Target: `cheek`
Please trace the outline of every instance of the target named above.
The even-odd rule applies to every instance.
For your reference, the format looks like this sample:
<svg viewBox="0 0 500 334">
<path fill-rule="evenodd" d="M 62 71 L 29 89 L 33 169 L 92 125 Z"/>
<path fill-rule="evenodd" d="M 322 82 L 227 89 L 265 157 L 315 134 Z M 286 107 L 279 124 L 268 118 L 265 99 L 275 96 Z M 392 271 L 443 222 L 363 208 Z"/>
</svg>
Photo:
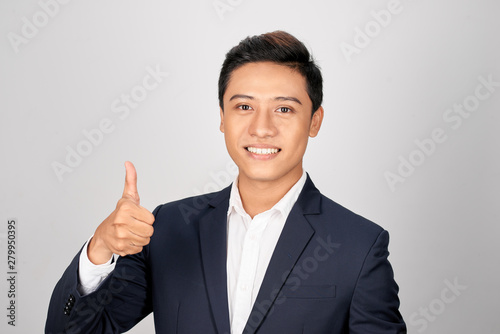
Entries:
<svg viewBox="0 0 500 334">
<path fill-rule="evenodd" d="M 295 143 L 295 145 L 302 145 L 308 141 L 309 135 L 309 127 L 302 125 L 301 126 L 297 126 L 293 128 L 284 129 L 284 134 L 285 132 L 287 139 L 288 137 L 288 142 L 293 143 Z"/>
<path fill-rule="evenodd" d="M 231 142 L 231 143 L 236 145 L 246 133 L 246 129 L 243 123 L 244 122 L 239 122 L 236 120 L 230 120 L 230 122 L 226 122 L 225 125 L 225 134 L 226 140 Z"/>
<path fill-rule="evenodd" d="M 226 126 L 224 134 L 226 145 L 228 149 L 228 150 L 232 151 L 236 150 L 239 146 L 239 136 L 237 131 L 232 127 L 228 127 Z"/>
</svg>

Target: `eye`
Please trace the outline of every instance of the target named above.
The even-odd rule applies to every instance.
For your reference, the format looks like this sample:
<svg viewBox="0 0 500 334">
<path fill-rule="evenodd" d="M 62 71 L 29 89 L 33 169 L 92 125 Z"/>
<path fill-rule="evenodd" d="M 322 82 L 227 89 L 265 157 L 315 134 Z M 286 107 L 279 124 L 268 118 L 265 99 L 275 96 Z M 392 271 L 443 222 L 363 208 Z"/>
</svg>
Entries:
<svg viewBox="0 0 500 334">
<path fill-rule="evenodd" d="M 246 111 L 251 109 L 252 108 L 248 105 L 242 105 L 238 106 L 239 109 L 244 110 Z"/>
<path fill-rule="evenodd" d="M 283 113 L 288 113 L 292 111 L 293 110 L 287 107 L 279 107 L 277 110 L 278 112 Z"/>
</svg>

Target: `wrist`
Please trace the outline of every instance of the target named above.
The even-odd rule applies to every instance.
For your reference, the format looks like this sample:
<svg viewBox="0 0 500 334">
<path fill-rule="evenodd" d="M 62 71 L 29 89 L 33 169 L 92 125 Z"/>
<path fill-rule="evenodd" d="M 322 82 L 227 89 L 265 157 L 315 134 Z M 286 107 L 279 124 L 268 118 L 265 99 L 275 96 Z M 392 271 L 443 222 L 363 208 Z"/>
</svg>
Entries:
<svg viewBox="0 0 500 334">
<path fill-rule="evenodd" d="M 110 260 L 113 255 L 113 252 L 107 248 L 105 244 L 98 238 L 95 235 L 90 241 L 87 250 L 87 257 L 93 264 L 98 265 L 106 263 Z"/>
</svg>

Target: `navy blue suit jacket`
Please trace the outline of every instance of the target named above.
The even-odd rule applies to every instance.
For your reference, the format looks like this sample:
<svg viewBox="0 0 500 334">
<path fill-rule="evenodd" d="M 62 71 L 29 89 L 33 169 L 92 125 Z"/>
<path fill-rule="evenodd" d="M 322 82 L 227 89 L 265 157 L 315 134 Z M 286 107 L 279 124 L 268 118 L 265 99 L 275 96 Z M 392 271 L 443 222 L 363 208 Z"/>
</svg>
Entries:
<svg viewBox="0 0 500 334">
<path fill-rule="evenodd" d="M 81 297 L 77 291 L 78 253 L 57 284 L 51 298 L 46 325 L 46 333 L 117 333 L 126 331 L 153 311 L 156 332 L 163 334 L 230 334 L 226 274 L 226 237 L 227 213 L 230 191 L 229 187 L 219 192 L 190 198 L 162 205 L 155 209 L 154 234 L 149 245 L 136 255 L 120 257 L 112 274 L 108 276 L 96 291 Z M 389 334 L 406 333 L 406 327 L 399 312 L 398 287 L 394 280 L 392 268 L 388 260 L 388 233 L 379 226 L 335 203 L 321 194 L 308 177 L 305 185 L 287 220 L 271 259 L 244 333 L 274 334 L 279 333 L 293 334 L 314 333 Z"/>
</svg>

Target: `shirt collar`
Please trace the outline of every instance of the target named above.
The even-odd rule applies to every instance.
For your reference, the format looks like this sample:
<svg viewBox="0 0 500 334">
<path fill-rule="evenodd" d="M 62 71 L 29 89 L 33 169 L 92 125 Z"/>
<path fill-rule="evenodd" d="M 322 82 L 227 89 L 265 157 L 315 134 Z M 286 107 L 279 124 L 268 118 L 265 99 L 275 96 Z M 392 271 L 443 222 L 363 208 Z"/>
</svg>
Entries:
<svg viewBox="0 0 500 334">
<path fill-rule="evenodd" d="M 286 193 L 284 197 L 269 210 L 268 211 L 274 210 L 278 210 L 282 215 L 285 219 L 287 217 L 298 198 L 305 184 L 307 178 L 307 174 L 304 170 L 301 177 L 290 190 Z M 234 211 L 242 216 L 248 215 L 244 209 L 242 203 L 238 188 L 238 177 L 232 184 L 230 195 L 229 205 L 227 213 L 228 216 Z"/>
</svg>

